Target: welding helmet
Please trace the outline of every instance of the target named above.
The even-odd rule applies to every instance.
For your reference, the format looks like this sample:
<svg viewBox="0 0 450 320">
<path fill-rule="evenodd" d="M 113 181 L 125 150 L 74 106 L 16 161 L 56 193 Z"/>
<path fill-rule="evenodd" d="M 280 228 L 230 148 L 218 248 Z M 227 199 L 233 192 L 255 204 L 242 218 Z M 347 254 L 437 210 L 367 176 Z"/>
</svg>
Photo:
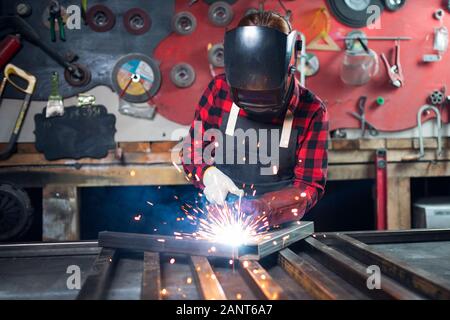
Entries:
<svg viewBox="0 0 450 320">
<path fill-rule="evenodd" d="M 224 57 L 226 78 L 231 90 L 231 96 L 235 104 L 246 111 L 249 115 L 273 118 L 285 111 L 290 98 L 294 82 L 294 75 L 297 70 L 298 51 L 301 51 L 302 43 L 298 32 L 294 30 L 288 35 L 274 28 L 263 26 L 241 26 L 226 32 L 224 40 Z"/>
</svg>

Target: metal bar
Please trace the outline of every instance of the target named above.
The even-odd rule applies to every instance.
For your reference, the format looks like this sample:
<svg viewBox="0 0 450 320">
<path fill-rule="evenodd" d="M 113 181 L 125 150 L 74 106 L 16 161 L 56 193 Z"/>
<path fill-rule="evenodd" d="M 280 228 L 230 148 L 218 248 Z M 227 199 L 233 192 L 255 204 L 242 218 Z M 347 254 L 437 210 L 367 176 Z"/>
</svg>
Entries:
<svg viewBox="0 0 450 320">
<path fill-rule="evenodd" d="M 202 297 L 206 300 L 225 300 L 227 299 L 223 289 L 212 268 L 207 258 L 200 256 L 191 256 L 191 260 L 192 264 L 193 272 L 197 281 L 198 287 Z"/>
<path fill-rule="evenodd" d="M 387 277 L 383 278 L 382 287 L 378 290 L 369 290 L 367 286 L 368 275 L 366 266 L 357 261 L 322 243 L 314 238 L 311 237 L 304 240 L 307 250 L 311 252 L 312 255 L 327 265 L 330 270 L 342 276 L 346 281 L 359 288 L 363 292 L 369 296 L 376 299 L 403 299 L 410 300 L 423 299 L 423 297 L 405 288 Z"/>
<path fill-rule="evenodd" d="M 325 300 L 349 300 L 354 299 L 354 295 L 342 288 L 340 284 L 331 279 L 314 265 L 307 261 L 302 259 L 290 249 L 283 249 L 278 256 L 278 264 L 293 278 L 311 295 L 316 299 Z"/>
<path fill-rule="evenodd" d="M 450 299 L 450 288 L 443 285 L 446 281 L 439 277 L 424 270 L 418 269 L 414 269 L 402 261 L 393 257 L 388 257 L 374 250 L 367 245 L 344 234 L 336 234 L 332 236 L 340 242 L 339 248 L 363 262 L 369 264 L 373 264 L 379 266 L 382 272 L 405 285 L 413 290 L 417 291 L 426 296 L 433 299 Z"/>
<path fill-rule="evenodd" d="M 450 241 L 450 229 L 436 229 L 432 230 L 428 229 L 415 229 L 413 230 L 398 231 L 370 232 L 346 232 L 345 234 L 362 242 L 368 244 L 406 243 L 421 242 L 444 241 Z M 315 234 L 320 238 L 323 234 Z"/>
<path fill-rule="evenodd" d="M 388 36 L 365 36 L 361 37 L 359 37 L 363 40 L 368 40 L 387 41 L 408 41 L 412 40 L 412 37 L 403 36 L 399 37 L 392 36 L 394 37 Z M 341 40 L 355 40 L 355 38 L 351 37 L 342 37 L 337 39 Z"/>
<path fill-rule="evenodd" d="M 77 300 L 99 300 L 105 298 L 105 291 L 107 288 L 109 279 L 112 273 L 112 270 L 116 261 L 118 257 L 116 250 L 103 248 L 96 260 L 88 277 L 82 287 L 77 297 Z"/>
<path fill-rule="evenodd" d="M 110 248 L 122 249 L 140 251 L 146 251 L 170 253 L 176 253 L 192 255 L 211 256 L 230 258 L 237 257 L 237 250 L 228 245 L 218 244 L 202 240 L 188 239 L 178 239 L 177 237 L 141 234 L 112 232 L 106 231 L 99 233 L 99 246 Z"/>
<path fill-rule="evenodd" d="M 376 168 L 376 224 L 377 230 L 387 230 L 387 198 L 387 153 L 386 149 L 378 149 L 376 152 L 375 166 Z"/>
<path fill-rule="evenodd" d="M 98 246 L 98 241 L 86 241 L 84 242 L 72 242 L 38 243 L 24 243 L 6 244 L 0 245 L 0 258 L 23 257 L 35 257 L 58 256 L 90 255 L 98 255 L 101 249 Z"/>
<path fill-rule="evenodd" d="M 314 231 L 314 223 L 307 221 L 302 221 L 300 222 L 295 222 L 289 226 L 278 230 L 266 235 L 262 240 L 258 242 L 257 248 L 259 257 L 264 257 L 281 250 L 296 242 L 305 238 L 311 235 Z"/>
<path fill-rule="evenodd" d="M 273 300 L 284 300 L 288 299 L 288 297 L 280 286 L 262 266 L 256 261 L 245 261 L 240 262 L 241 271 L 245 280 L 246 280 L 248 284 L 258 296 L 262 299 Z"/>
<path fill-rule="evenodd" d="M 142 251 L 189 254 L 187 255 L 212 256 L 233 259 L 257 260 L 282 249 L 312 234 L 314 230 L 314 226 L 312 222 L 302 222 L 300 223 L 294 223 L 285 228 L 281 229 L 258 236 L 254 242 L 245 244 L 238 247 L 234 247 L 227 244 L 215 243 L 204 240 L 200 240 L 169 236 L 127 233 L 122 233 L 105 231 L 99 233 L 99 246 L 103 247 Z"/>
<path fill-rule="evenodd" d="M 160 260 L 159 253 L 149 252 L 144 252 L 143 269 L 142 279 L 141 294 L 141 300 L 161 300 L 161 279 Z"/>
</svg>

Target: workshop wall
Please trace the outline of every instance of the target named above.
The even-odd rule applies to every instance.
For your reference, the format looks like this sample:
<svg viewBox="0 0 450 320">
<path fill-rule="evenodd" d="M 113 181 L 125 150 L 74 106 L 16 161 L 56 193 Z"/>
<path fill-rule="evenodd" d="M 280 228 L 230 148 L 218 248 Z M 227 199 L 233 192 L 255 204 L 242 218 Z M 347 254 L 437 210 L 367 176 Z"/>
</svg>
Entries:
<svg viewBox="0 0 450 320">
<path fill-rule="evenodd" d="M 369 84 L 359 87 L 347 86 L 340 80 L 340 70 L 344 54 L 344 42 L 338 40 L 353 30 L 331 17 L 330 36 L 335 40 L 342 50 L 338 52 L 310 50 L 318 56 L 320 63 L 320 69 L 317 75 L 307 78 L 307 86 L 327 103 L 330 114 L 331 130 L 339 128 L 359 128 L 358 121 L 349 115 L 348 111 L 356 111 L 357 102 L 360 96 L 368 96 L 367 118 L 381 131 L 399 131 L 415 127 L 418 109 L 426 103 L 430 94 L 435 90 L 439 90 L 449 82 L 450 76 L 448 70 L 450 66 L 449 57 L 445 54 L 441 62 L 426 64 L 421 63 L 423 54 L 433 53 L 433 42 L 434 28 L 439 27 L 441 23 L 433 18 L 434 11 L 442 7 L 442 1 L 438 0 L 429 1 L 408 1 L 403 8 L 396 12 L 382 12 L 379 30 L 360 29 L 370 36 L 400 36 L 411 37 L 412 41 L 401 41 L 401 61 L 406 78 L 404 87 L 399 89 L 394 88 L 389 83 L 387 73 L 380 60 L 380 70 Z M 173 35 L 162 41 L 155 52 L 156 58 L 162 60 L 161 68 L 164 80 L 168 78 L 169 70 L 173 65 L 182 61 L 193 65 L 197 74 L 197 81 L 188 91 L 195 93 L 189 96 L 169 83 L 163 86 L 154 100 L 165 107 L 160 112 L 180 123 L 189 123 L 192 113 L 190 106 L 194 106 L 210 78 L 210 72 L 206 57 L 208 44 L 221 42 L 224 30 L 212 27 L 207 23 L 199 23 L 196 31 L 188 36 Z M 325 0 L 284 1 L 285 7 L 293 11 L 292 20 L 294 27 L 306 34 L 308 43 L 322 31 L 320 27 L 312 27 L 313 24 L 323 26 L 323 22 L 314 19 L 317 11 L 327 5 Z M 229 27 L 234 26 L 248 8 L 258 8 L 258 1 L 239 1 L 232 7 L 235 11 L 235 18 Z M 369 41 L 369 47 L 379 54 L 385 53 L 389 60 L 395 41 Z M 196 17 L 206 17 L 208 8 L 200 3 L 189 8 L 185 1 L 177 1 L 176 11 L 188 10 L 194 13 Z M 266 1 L 266 8 L 283 12 L 277 1 Z M 374 102 L 379 97 L 386 99 L 383 106 L 375 107 Z M 179 101 L 184 101 L 188 106 L 180 108 Z M 448 112 L 444 113 L 444 121 L 448 123 Z M 450 21 L 444 19 L 444 24 L 449 27 Z"/>
<path fill-rule="evenodd" d="M 209 3 L 214 1 L 199 1 L 189 7 L 189 1 L 109 1 L 89 1 L 89 5 L 102 4 L 111 7 L 116 16 L 116 25 L 108 32 L 96 32 L 90 27 L 83 24 L 80 30 L 66 30 L 67 42 L 50 42 L 48 29 L 45 25 L 42 1 L 29 1 L 37 9 L 33 12 L 40 18 L 25 18 L 40 35 L 43 41 L 60 52 L 75 51 L 79 56 L 79 61 L 92 69 L 92 80 L 89 85 L 70 88 L 62 76 L 64 70 L 38 49 L 25 41 L 22 49 L 12 61 L 27 71 L 38 74 L 38 83 L 45 83 L 33 97 L 34 100 L 44 100 L 48 98 L 50 71 L 55 70 L 61 74 L 61 94 L 65 97 L 82 92 L 93 93 L 117 118 L 116 141 L 165 140 L 176 140 L 185 133 L 200 95 L 214 74 L 224 72 L 222 67 L 211 68 L 208 58 L 208 48 L 222 42 L 225 27 L 213 25 L 208 19 Z M 329 34 L 341 48 L 340 52 L 309 50 L 318 56 L 320 64 L 319 73 L 307 79 L 307 86 L 327 103 L 330 114 L 331 129 L 344 128 L 359 128 L 359 122 L 347 113 L 356 110 L 358 98 L 363 95 L 368 97 L 367 120 L 381 131 L 396 132 L 416 127 L 417 110 L 426 103 L 432 91 L 444 88 L 450 79 L 448 54 L 444 54 L 441 61 L 427 64 L 421 62 L 423 55 L 433 53 L 434 29 L 440 26 L 440 22 L 433 17 L 435 10 L 444 8 L 442 0 L 424 1 L 409 1 L 397 12 L 384 11 L 381 16 L 379 29 L 360 28 L 369 36 L 399 36 L 412 37 L 411 41 L 401 41 L 401 62 L 405 76 L 405 86 L 398 89 L 389 84 L 387 73 L 381 60 L 379 73 L 366 85 L 359 87 L 346 86 L 340 79 L 340 69 L 344 53 L 344 41 L 339 40 L 352 30 L 331 16 Z M 124 85 L 123 81 L 115 81 L 113 75 L 114 68 L 122 57 L 131 53 L 143 54 L 155 61 L 161 76 L 160 87 L 150 101 L 151 106 L 156 106 L 156 116 L 152 120 L 132 118 L 117 112 L 120 105 L 118 92 Z M 294 27 L 306 34 L 308 44 L 326 27 L 325 18 L 317 19 L 317 12 L 326 7 L 330 11 L 326 0 L 283 1 L 284 6 L 293 11 L 292 18 Z M 137 6 L 147 12 L 152 22 L 150 30 L 141 35 L 131 34 L 125 30 L 122 21 L 126 11 Z M 20 101 L 5 100 L 0 110 L 0 142 L 7 141 Z M 182 88 L 175 86 L 171 80 L 172 67 L 181 63 L 188 63 L 195 70 L 195 80 L 192 85 Z M 197 28 L 191 33 L 183 36 L 172 31 L 172 16 L 186 10 L 195 16 Z M 33 101 L 19 141 L 24 142 L 34 141 L 34 115 L 43 111 L 46 101 Z M 234 27 L 248 8 L 258 8 L 259 0 L 232 1 L 233 18 L 228 28 Z M 369 47 L 379 54 L 385 53 L 390 61 L 395 41 L 369 41 Z M 266 0 L 265 8 L 284 12 L 277 0 Z M 17 1 L 1 3 L 3 13 L 9 13 Z M 383 97 L 386 103 L 380 107 L 373 104 L 378 97 Z M 444 122 L 449 122 L 448 107 L 442 109 Z M 111 42 L 115 49 L 102 46 L 103 41 Z M 16 98 L 12 92 L 6 91 L 6 98 Z M 65 0 L 60 3 L 67 7 L 73 1 Z M 444 17 L 443 24 L 448 27 L 449 19 Z M 69 99 L 66 104 L 74 103 L 76 99 Z M 157 71 L 153 79 L 156 83 Z M 433 118 L 431 114 L 425 118 Z"/>
</svg>

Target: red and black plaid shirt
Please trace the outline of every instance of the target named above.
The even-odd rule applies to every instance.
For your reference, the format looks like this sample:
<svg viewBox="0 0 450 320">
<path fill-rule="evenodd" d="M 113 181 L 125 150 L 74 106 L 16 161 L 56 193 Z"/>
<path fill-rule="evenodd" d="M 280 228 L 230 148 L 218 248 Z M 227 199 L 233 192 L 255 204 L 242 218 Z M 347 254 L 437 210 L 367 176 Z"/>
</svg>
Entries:
<svg viewBox="0 0 450 320">
<path fill-rule="evenodd" d="M 293 126 L 299 131 L 296 154 L 298 162 L 294 170 L 295 178 L 293 185 L 308 195 L 307 210 L 313 207 L 323 194 L 326 182 L 328 162 L 327 155 L 328 133 L 328 119 L 326 107 L 317 97 L 308 90 L 302 87 L 297 80 L 289 108 L 294 113 L 294 121 Z M 224 73 L 215 77 L 209 84 L 202 96 L 196 109 L 194 121 L 190 130 L 190 136 L 182 150 L 190 152 L 190 164 L 183 162 L 183 168 L 196 187 L 203 188 L 202 177 L 205 170 L 210 166 L 197 157 L 202 157 L 204 148 L 211 142 L 203 141 L 203 133 L 210 128 L 218 129 L 221 125 L 224 111 L 229 113 L 233 102 L 230 96 L 230 89 Z M 201 132 L 194 132 L 196 122 L 202 122 Z M 239 113 L 239 117 L 247 117 L 246 112 L 241 109 Z M 281 126 L 284 119 L 274 119 L 274 124 L 279 122 Z M 201 141 L 194 141 L 194 136 L 201 137 Z"/>
</svg>

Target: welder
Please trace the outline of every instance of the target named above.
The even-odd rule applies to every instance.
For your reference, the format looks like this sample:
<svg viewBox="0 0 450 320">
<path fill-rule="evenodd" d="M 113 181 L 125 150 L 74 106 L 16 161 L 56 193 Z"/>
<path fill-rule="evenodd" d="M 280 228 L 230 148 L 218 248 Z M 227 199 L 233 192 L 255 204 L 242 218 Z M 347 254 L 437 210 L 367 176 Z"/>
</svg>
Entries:
<svg viewBox="0 0 450 320">
<path fill-rule="evenodd" d="M 224 42 L 225 74 L 217 75 L 209 84 L 199 102 L 191 128 L 182 150 L 183 169 L 196 186 L 203 189 L 203 193 L 210 203 L 222 205 L 233 195 L 243 197 L 239 200 L 241 211 L 257 216 L 266 215 L 265 224 L 270 227 L 298 220 L 317 203 L 324 193 L 327 174 L 328 119 L 325 104 L 310 91 L 301 85 L 297 79 L 298 65 L 302 44 L 299 34 L 283 16 L 273 11 L 260 11 L 244 16 L 235 28 L 226 32 Z M 213 150 L 211 157 L 207 159 L 205 150 Z"/>
</svg>

